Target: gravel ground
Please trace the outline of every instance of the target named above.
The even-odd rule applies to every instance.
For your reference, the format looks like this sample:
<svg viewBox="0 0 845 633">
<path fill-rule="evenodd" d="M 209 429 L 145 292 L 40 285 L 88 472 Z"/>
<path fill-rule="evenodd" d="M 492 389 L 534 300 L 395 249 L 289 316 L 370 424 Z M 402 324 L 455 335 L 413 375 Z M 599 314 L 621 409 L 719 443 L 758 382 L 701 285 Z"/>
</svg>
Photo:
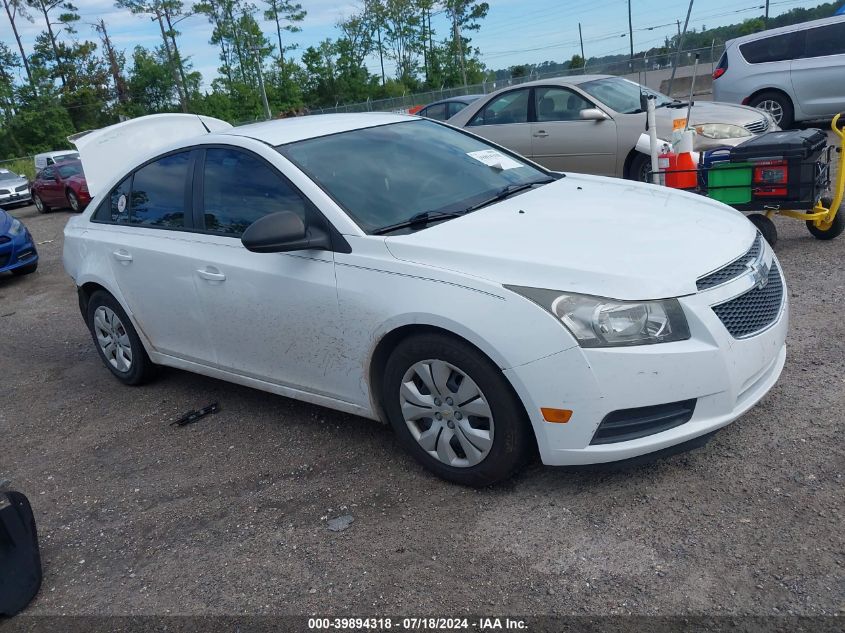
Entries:
<svg viewBox="0 0 845 633">
<path fill-rule="evenodd" d="M 37 513 L 45 572 L 43 588 L 26 614 L 414 614 L 455 615 L 464 613 L 595 614 L 845 614 L 845 539 L 843 535 L 845 388 L 845 276 L 842 271 L 845 241 L 816 242 L 799 222 L 780 218 L 778 252 L 789 283 L 792 317 L 787 364 L 780 382 L 757 407 L 720 433 L 703 449 L 622 472 L 575 472 L 532 465 L 512 481 L 480 492 L 442 483 L 405 456 L 389 429 L 374 422 L 180 371 L 168 370 L 153 384 L 139 388 L 121 387 L 100 363 L 78 311 L 73 284 L 61 267 L 62 231 L 68 212 L 38 215 L 32 207 L 12 211 L 29 225 L 43 257 L 38 273 L 25 278 L 0 277 L 0 429 L 3 451 L 0 475 L 29 496 Z M 168 425 L 177 415 L 217 399 L 223 411 L 185 429 Z M 347 514 L 354 519 L 344 531 L 329 531 L 328 520 Z"/>
</svg>

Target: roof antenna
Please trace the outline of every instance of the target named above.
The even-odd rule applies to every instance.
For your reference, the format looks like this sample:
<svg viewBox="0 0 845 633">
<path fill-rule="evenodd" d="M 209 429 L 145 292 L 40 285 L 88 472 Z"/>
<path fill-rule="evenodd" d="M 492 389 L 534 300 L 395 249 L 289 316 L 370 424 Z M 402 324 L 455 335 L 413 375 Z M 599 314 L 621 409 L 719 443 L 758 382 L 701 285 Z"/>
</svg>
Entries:
<svg viewBox="0 0 845 633">
<path fill-rule="evenodd" d="M 206 130 L 207 133 L 211 133 L 211 131 L 202 119 L 200 115 L 196 115 L 199 120 L 203 126 Z"/>
</svg>

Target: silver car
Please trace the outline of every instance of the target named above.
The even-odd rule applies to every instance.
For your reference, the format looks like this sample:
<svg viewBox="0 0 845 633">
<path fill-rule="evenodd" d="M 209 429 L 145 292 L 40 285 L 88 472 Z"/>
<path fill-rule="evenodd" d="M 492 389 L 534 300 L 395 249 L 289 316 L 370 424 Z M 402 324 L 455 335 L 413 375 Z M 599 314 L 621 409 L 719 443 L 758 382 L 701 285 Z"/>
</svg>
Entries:
<svg viewBox="0 0 845 633">
<path fill-rule="evenodd" d="M 28 178 L 22 174 L 18 174 L 6 169 L 0 168 L 0 207 L 8 207 L 15 204 L 28 204 L 31 200 L 30 184 Z"/>
<path fill-rule="evenodd" d="M 634 149 L 638 139 L 646 130 L 646 114 L 641 108 L 641 92 L 656 97 L 658 137 L 667 140 L 671 137 L 674 119 L 686 119 L 688 104 L 668 97 L 624 78 L 605 75 L 585 75 L 536 81 L 502 89 L 474 102 L 449 120 L 450 124 L 461 127 L 525 156 L 549 169 L 646 180 L 650 164 L 648 156 Z M 735 145 L 755 134 L 777 128 L 770 115 L 749 107 L 707 102 L 696 102 L 691 109 L 690 124 L 697 129 L 696 150 Z"/>
<path fill-rule="evenodd" d="M 790 127 L 792 122 L 828 118 L 845 109 L 845 14 L 753 34 L 729 41 L 714 74 L 714 98 L 719 101 L 747 104 L 770 112 L 781 127 Z"/>
</svg>

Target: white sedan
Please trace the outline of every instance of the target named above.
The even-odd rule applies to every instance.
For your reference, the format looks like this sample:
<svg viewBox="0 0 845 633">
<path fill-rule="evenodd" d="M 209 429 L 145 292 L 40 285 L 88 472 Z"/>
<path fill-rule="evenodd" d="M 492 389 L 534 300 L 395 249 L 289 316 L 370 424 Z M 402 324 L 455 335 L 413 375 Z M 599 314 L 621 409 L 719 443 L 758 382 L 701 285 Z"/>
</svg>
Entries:
<svg viewBox="0 0 845 633">
<path fill-rule="evenodd" d="M 78 287 L 80 308 L 105 366 L 126 385 L 144 383 L 157 365 L 168 365 L 390 423 L 409 452 L 440 477 L 467 485 L 486 485 L 508 477 L 536 450 L 546 465 L 571 465 L 617 461 L 697 445 L 752 407 L 776 383 L 784 364 L 788 314 L 786 288 L 775 254 L 741 213 L 701 197 L 645 184 L 548 171 L 480 138 L 433 121 L 396 114 L 309 116 L 233 128 L 215 118 L 155 114 L 90 133 L 76 140 L 94 200 L 83 215 L 69 219 L 65 233 L 64 265 Z"/>
</svg>

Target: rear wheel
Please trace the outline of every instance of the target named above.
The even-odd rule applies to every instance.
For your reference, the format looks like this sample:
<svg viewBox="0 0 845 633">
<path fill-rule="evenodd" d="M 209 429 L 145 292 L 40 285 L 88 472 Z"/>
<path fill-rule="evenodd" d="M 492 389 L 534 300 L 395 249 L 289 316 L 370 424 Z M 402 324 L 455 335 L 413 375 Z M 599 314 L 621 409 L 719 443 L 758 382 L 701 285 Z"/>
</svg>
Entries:
<svg viewBox="0 0 845 633">
<path fill-rule="evenodd" d="M 840 208 L 832 222 L 827 222 L 807 221 L 806 223 L 808 230 L 816 239 L 823 240 L 830 240 L 839 236 L 845 229 L 845 215 L 842 208 Z M 826 197 L 821 200 L 822 206 L 829 209 L 832 205 L 832 198 Z"/>
<path fill-rule="evenodd" d="M 753 98 L 749 103 L 750 106 L 764 111 L 769 113 L 780 127 L 786 129 L 792 126 L 794 122 L 794 110 L 792 102 L 786 94 L 776 91 L 766 91 Z"/>
<path fill-rule="evenodd" d="M 35 205 L 38 212 L 41 213 L 46 213 L 50 211 L 50 209 L 43 201 L 38 194 L 33 194 L 33 201 Z"/>
<path fill-rule="evenodd" d="M 141 385 L 153 376 L 155 367 L 149 358 L 128 316 L 113 296 L 104 291 L 97 291 L 90 297 L 87 307 L 87 322 L 101 360 L 117 379 L 128 385 Z"/>
<path fill-rule="evenodd" d="M 778 238 L 777 228 L 773 221 L 765 215 L 760 213 L 754 213 L 747 216 L 747 219 L 758 229 L 770 246 L 774 247 Z"/>
<path fill-rule="evenodd" d="M 390 421 L 402 444 L 420 463 L 443 479 L 468 486 L 486 486 L 509 477 L 524 463 L 532 445 L 531 428 L 521 404 L 499 368 L 474 348 L 462 341 L 441 334 L 426 334 L 403 340 L 394 350 L 387 362 L 383 379 L 384 406 Z"/>
</svg>

